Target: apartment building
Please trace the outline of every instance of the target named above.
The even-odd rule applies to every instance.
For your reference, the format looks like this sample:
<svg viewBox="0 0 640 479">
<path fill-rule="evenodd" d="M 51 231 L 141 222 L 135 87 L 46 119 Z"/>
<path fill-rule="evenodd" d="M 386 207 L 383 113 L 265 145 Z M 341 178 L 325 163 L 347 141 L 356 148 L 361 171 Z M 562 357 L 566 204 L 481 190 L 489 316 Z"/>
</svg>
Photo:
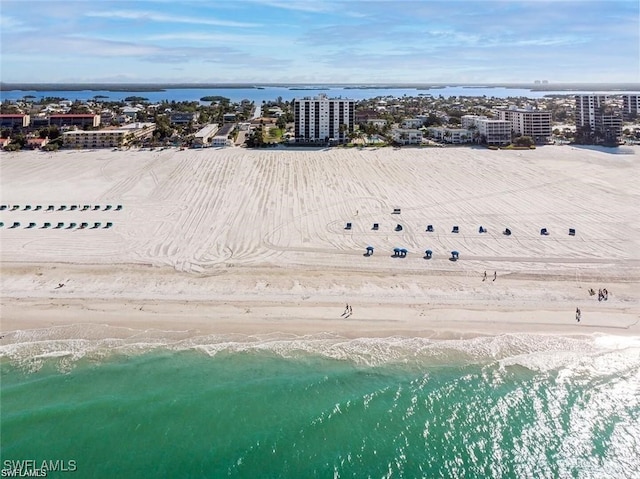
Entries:
<svg viewBox="0 0 640 479">
<path fill-rule="evenodd" d="M 622 135 L 622 115 L 615 105 L 611 103 L 606 95 L 596 94 L 591 95 L 575 95 L 576 107 L 576 128 L 582 141 L 589 143 L 593 142 L 598 143 L 603 142 L 614 142 Z"/>
<path fill-rule="evenodd" d="M 485 116 L 471 115 L 463 115 L 461 118 L 462 127 L 472 131 L 472 137 L 476 142 L 483 143 L 490 145 L 507 145 L 511 143 L 511 123 L 505 120 L 491 119 Z"/>
<path fill-rule="evenodd" d="M 395 143 L 403 145 L 419 145 L 422 143 L 423 133 L 420 129 L 401 128 L 397 128 L 392 130 L 391 134 L 394 142 Z"/>
<path fill-rule="evenodd" d="M 99 114 L 53 114 L 49 116 L 49 125 L 61 127 L 90 127 L 97 128 L 101 122 L 101 118 Z"/>
<path fill-rule="evenodd" d="M 329 99 L 326 95 L 322 94 L 314 98 L 308 97 L 294 100 L 294 122 L 295 142 L 300 143 L 327 142 L 334 141 L 344 143 L 349 133 L 354 131 L 355 119 L 355 100 L 336 98 L 338 99 Z"/>
<path fill-rule="evenodd" d="M 16 128 L 27 128 L 30 123 L 30 116 L 27 114 L 0 114 L 0 128 L 7 128 L 11 129 Z"/>
<path fill-rule="evenodd" d="M 637 117 L 640 112 L 640 94 L 626 94 L 622 96 L 623 102 L 623 106 L 622 115 L 624 120 L 629 121 Z"/>
<path fill-rule="evenodd" d="M 86 149 L 109 148 L 121 147 L 126 146 L 138 139 L 142 140 L 150 138 L 155 130 L 155 123 L 132 123 L 119 128 L 87 131 L 79 130 L 68 131 L 63 133 L 63 145 L 67 148 Z"/>
<path fill-rule="evenodd" d="M 537 110 L 530 108 L 517 108 L 514 106 L 506 109 L 500 109 L 496 110 L 499 120 L 507 121 L 511 124 L 511 132 L 517 136 L 529 136 L 537 143 L 546 143 L 552 134 L 552 117 L 551 112 L 543 110 Z"/>
</svg>

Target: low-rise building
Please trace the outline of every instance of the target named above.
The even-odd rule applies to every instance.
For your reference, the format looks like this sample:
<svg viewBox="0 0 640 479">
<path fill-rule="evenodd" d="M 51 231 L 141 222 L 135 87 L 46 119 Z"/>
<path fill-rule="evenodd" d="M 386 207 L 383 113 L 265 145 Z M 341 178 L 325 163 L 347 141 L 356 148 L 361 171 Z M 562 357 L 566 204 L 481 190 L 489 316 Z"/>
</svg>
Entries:
<svg viewBox="0 0 640 479">
<path fill-rule="evenodd" d="M 423 134 L 421 130 L 417 129 L 396 128 L 391 131 L 393 141 L 398 144 L 405 145 L 420 145 L 422 142 Z"/>
<path fill-rule="evenodd" d="M 10 144 L 11 142 L 11 138 L 9 137 L 4 137 L 0 138 L 0 148 L 4 148 Z"/>
<path fill-rule="evenodd" d="M 74 130 L 63 133 L 63 145 L 68 148 L 90 149 L 101 148 L 113 148 L 126 146 L 137 140 L 143 140 L 151 137 L 155 128 L 155 123 L 132 123 L 118 128 L 86 131 L 82 130 Z"/>
<path fill-rule="evenodd" d="M 465 128 L 432 127 L 428 127 L 427 131 L 431 137 L 439 141 L 452 144 L 462 144 L 470 142 L 472 138 L 472 132 Z"/>
<path fill-rule="evenodd" d="M 217 147 L 232 146 L 233 142 L 228 137 L 235 127 L 235 125 L 230 123 L 231 124 L 226 124 L 221 127 L 211 141 L 211 146 Z"/>
<path fill-rule="evenodd" d="M 416 118 L 410 118 L 412 119 L 407 119 L 403 120 L 401 124 L 402 128 L 407 129 L 414 129 L 419 128 L 424 125 L 424 121 L 420 119 Z"/>
<path fill-rule="evenodd" d="M 212 141 L 219 129 L 218 124 L 206 124 L 202 129 L 195 133 L 194 138 L 194 146 L 199 147 L 203 147 L 210 146 Z"/>
<path fill-rule="evenodd" d="M 53 114 L 49 116 L 49 125 L 61 127 L 91 127 L 96 128 L 100 125 L 101 119 L 100 115 L 96 114 Z"/>
<path fill-rule="evenodd" d="M 30 116 L 27 114 L 0 114 L 0 127 L 13 129 L 14 128 L 27 128 L 30 123 Z"/>
<path fill-rule="evenodd" d="M 187 124 L 191 122 L 194 123 L 197 121 L 197 114 L 194 112 L 175 112 L 170 114 L 170 123 L 176 125 L 183 124 Z"/>
<path fill-rule="evenodd" d="M 32 138 L 27 138 L 27 142 L 26 146 L 29 148 L 34 149 L 40 149 L 47 145 L 49 143 L 49 139 L 47 137 L 43 138 L 30 137 Z"/>
</svg>

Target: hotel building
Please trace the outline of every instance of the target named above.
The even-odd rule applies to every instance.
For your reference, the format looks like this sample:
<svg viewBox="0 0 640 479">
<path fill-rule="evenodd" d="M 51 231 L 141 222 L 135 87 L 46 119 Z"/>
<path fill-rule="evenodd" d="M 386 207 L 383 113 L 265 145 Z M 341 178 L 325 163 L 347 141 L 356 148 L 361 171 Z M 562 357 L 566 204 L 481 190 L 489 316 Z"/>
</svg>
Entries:
<svg viewBox="0 0 640 479">
<path fill-rule="evenodd" d="M 347 99 L 330 99 L 322 94 L 314 98 L 306 98 L 294 100 L 295 141 L 303 143 L 324 142 L 336 141 L 342 143 L 347 139 L 348 133 L 354 131 L 355 119 L 355 101 Z"/>
<path fill-rule="evenodd" d="M 93 130 L 89 131 L 79 130 L 69 131 L 63 133 L 63 145 L 67 148 L 86 149 L 109 148 L 121 147 L 126 146 L 136 139 L 146 139 L 150 138 L 155 130 L 155 123 L 132 123 L 116 129 Z"/>
<path fill-rule="evenodd" d="M 514 107 L 496 110 L 499 120 L 509 121 L 511 127 L 511 131 L 517 136 L 529 136 L 537 143 L 546 143 L 551 136 L 552 132 L 552 117 L 551 112 L 543 110 L 536 110 L 529 108 L 522 109 Z"/>
</svg>

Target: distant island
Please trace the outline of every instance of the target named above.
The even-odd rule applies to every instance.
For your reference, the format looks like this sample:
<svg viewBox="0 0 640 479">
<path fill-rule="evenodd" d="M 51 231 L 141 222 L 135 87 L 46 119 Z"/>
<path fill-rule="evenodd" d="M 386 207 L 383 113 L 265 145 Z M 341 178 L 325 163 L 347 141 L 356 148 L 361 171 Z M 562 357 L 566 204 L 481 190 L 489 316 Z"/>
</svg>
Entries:
<svg viewBox="0 0 640 479">
<path fill-rule="evenodd" d="M 149 99 L 144 97 L 138 96 L 127 96 L 129 97 L 125 97 L 124 101 L 129 102 L 144 102 L 149 101 Z"/>
<path fill-rule="evenodd" d="M 209 102 L 230 102 L 230 99 L 222 96 L 214 95 L 210 95 L 212 96 L 205 96 L 200 98 L 200 101 Z"/>
</svg>

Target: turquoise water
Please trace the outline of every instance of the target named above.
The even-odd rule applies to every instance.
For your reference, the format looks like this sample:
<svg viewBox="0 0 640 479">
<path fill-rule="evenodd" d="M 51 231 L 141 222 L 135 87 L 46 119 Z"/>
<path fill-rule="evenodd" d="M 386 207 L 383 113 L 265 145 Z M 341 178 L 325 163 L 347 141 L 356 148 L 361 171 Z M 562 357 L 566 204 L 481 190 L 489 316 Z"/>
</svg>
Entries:
<svg viewBox="0 0 640 479">
<path fill-rule="evenodd" d="M 74 460 L 76 472 L 49 472 L 48 477 L 112 478 L 157 477 L 291 477 L 380 478 L 384 477 L 611 478 L 635 477 L 640 467 L 640 348 L 638 342 L 621 343 L 611 340 L 507 337 L 446 342 L 411 339 L 347 340 L 333 339 L 269 340 L 247 343 L 219 341 L 212 346 L 175 344 L 125 351 L 111 343 L 111 353 L 82 346 L 91 353 L 70 357 L 60 353 L 60 340 L 51 342 L 55 354 L 19 357 L 17 347 L 2 349 L 1 457 L 6 460 Z"/>
</svg>

